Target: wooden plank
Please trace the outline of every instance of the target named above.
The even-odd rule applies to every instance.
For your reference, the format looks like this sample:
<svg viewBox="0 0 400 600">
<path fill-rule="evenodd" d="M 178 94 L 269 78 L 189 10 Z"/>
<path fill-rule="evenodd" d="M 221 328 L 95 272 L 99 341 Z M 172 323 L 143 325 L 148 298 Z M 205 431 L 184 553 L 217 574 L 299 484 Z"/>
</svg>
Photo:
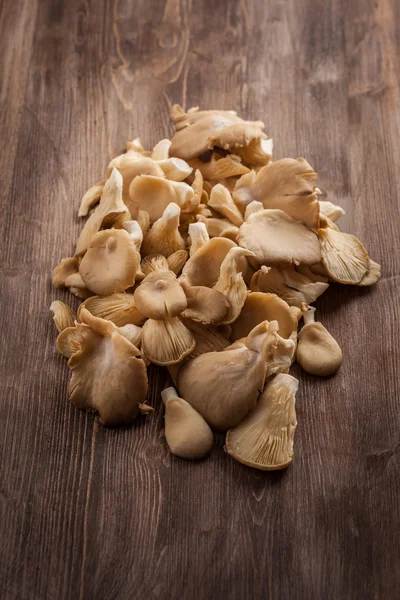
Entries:
<svg viewBox="0 0 400 600">
<path fill-rule="evenodd" d="M 284 2 L 245 0 L 193 3 L 189 0 L 157 0 L 82 2 L 5 0 L 0 11 L 1 79 L 0 134 L 7 147 L 0 160 L 2 171 L 0 362 L 2 397 L 0 449 L 0 597 L 24 599 L 69 598 L 316 598 L 395 598 L 400 584 L 399 429 L 399 261 L 398 240 L 400 174 L 399 49 L 400 5 L 394 0 L 335 2 L 301 0 Z M 54 350 L 55 334 L 48 311 L 51 300 L 71 298 L 51 288 L 48 273 L 61 257 L 69 254 L 82 224 L 75 215 L 84 189 L 100 178 L 110 157 L 123 150 L 125 140 L 139 135 L 148 147 L 172 131 L 167 110 L 175 101 L 190 106 L 234 108 L 249 118 L 262 118 L 275 142 L 276 156 L 305 156 L 318 171 L 323 194 L 346 208 L 342 229 L 355 233 L 383 266 L 383 281 L 373 290 L 333 286 L 319 303 L 319 316 L 343 347 L 345 360 L 341 371 L 333 379 L 319 380 L 294 369 L 301 382 L 297 405 L 296 463 L 285 474 L 255 472 L 226 457 L 220 435 L 210 459 L 195 465 L 171 458 L 165 445 L 159 394 L 168 378 L 161 369 L 152 368 L 150 403 L 157 408 L 154 417 L 140 419 L 133 427 L 106 431 L 93 416 L 76 411 L 67 403 L 67 366 Z"/>
</svg>

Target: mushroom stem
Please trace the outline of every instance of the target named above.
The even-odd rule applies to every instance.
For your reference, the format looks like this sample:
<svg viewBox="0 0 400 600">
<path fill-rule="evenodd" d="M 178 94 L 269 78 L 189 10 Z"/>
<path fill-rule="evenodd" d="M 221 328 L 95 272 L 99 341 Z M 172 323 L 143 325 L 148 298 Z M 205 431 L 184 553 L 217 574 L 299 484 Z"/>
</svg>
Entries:
<svg viewBox="0 0 400 600">
<path fill-rule="evenodd" d="M 305 325 L 316 322 L 315 321 L 315 311 L 316 311 L 315 307 L 308 306 L 306 311 L 303 314 L 304 325 Z"/>
<path fill-rule="evenodd" d="M 191 239 L 190 257 L 210 239 L 206 225 L 203 221 L 189 224 L 188 232 Z"/>
<path fill-rule="evenodd" d="M 165 405 L 166 405 L 168 401 L 172 399 L 177 397 L 177 393 L 174 387 L 171 386 L 163 390 L 162 389 L 161 396 L 163 401 Z"/>
</svg>

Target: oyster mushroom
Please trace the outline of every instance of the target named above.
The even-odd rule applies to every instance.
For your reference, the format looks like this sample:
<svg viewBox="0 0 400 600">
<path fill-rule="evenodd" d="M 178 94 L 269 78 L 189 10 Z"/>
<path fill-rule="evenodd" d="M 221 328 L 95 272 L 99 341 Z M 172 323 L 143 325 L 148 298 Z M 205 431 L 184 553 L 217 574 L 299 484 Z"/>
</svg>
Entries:
<svg viewBox="0 0 400 600">
<path fill-rule="evenodd" d="M 202 215 L 198 215 L 197 220 L 205 225 L 207 229 L 208 234 L 210 238 L 217 237 L 226 237 L 225 234 L 229 232 L 229 239 L 232 239 L 230 235 L 234 234 L 236 239 L 239 228 L 235 226 L 227 219 L 218 218 L 210 217 L 205 217 Z"/>
<path fill-rule="evenodd" d="M 125 215 L 130 218 L 129 211 L 122 198 L 122 177 L 117 169 L 113 169 L 111 174 L 104 187 L 102 195 L 99 204 L 86 222 L 78 238 L 76 245 L 76 255 L 81 255 L 85 253 L 90 243 L 93 236 L 102 229 L 111 228 L 115 222 L 121 215 Z"/>
<path fill-rule="evenodd" d="M 255 409 L 237 426 L 229 430 L 226 437 L 225 450 L 234 459 L 248 466 L 262 470 L 276 470 L 286 468 L 292 462 L 294 454 L 293 449 L 294 434 L 297 425 L 295 407 L 295 397 L 298 387 L 298 380 L 287 374 L 278 374 L 265 388 Z"/>
<path fill-rule="evenodd" d="M 93 316 L 111 321 L 119 327 L 129 324 L 142 325 L 145 320 L 145 318 L 137 308 L 132 294 L 124 293 L 117 293 L 105 297 L 99 296 L 93 296 L 82 303 L 78 310 L 78 318 L 80 318 L 81 311 L 85 309 L 90 312 Z"/>
<path fill-rule="evenodd" d="M 134 284 L 136 275 L 140 266 L 140 255 L 132 237 L 124 230 L 111 229 L 98 232 L 92 238 L 86 253 L 82 259 L 79 268 L 79 272 L 87 288 L 96 294 L 104 296 L 124 291 Z"/>
<path fill-rule="evenodd" d="M 133 296 L 137 309 L 146 317 L 150 319 L 163 320 L 166 309 L 170 317 L 174 317 L 182 313 L 187 308 L 187 301 L 185 293 L 181 286 L 177 280 L 175 274 L 170 271 L 156 271 L 148 274 L 142 282 L 136 289 Z"/>
<path fill-rule="evenodd" d="M 233 340 L 237 340 L 246 336 L 260 323 L 264 321 L 278 321 L 279 333 L 284 339 L 290 336 L 297 324 L 287 303 L 273 293 L 249 292 L 246 297 L 241 312 L 236 321 L 231 324 L 232 332 L 231 336 Z"/>
<path fill-rule="evenodd" d="M 363 277 L 358 285 L 361 286 L 370 286 L 375 284 L 381 277 L 381 265 L 370 259 L 369 260 L 369 269 L 367 273 Z"/>
<path fill-rule="evenodd" d="M 229 346 L 230 342 L 224 334 L 221 327 L 211 326 L 206 326 L 203 324 L 198 323 L 192 320 L 183 319 L 184 323 L 192 333 L 195 339 L 196 344 L 190 355 L 190 358 L 194 358 L 208 352 L 218 352 L 223 350 Z"/>
<path fill-rule="evenodd" d="M 298 341 L 296 357 L 302 368 L 308 373 L 319 376 L 328 376 L 332 375 L 338 371 L 342 363 L 342 352 L 337 342 L 324 326 L 319 322 L 315 322 L 314 318 L 315 308 L 311 307 L 303 315 L 304 321 L 304 325 L 298 335 Z"/>
<path fill-rule="evenodd" d="M 154 223 L 150 230 L 146 235 L 141 249 L 142 255 L 146 256 L 150 254 L 161 254 L 166 258 L 170 255 L 179 250 L 184 249 L 185 243 L 179 231 L 179 220 L 181 211 L 178 205 L 174 203 L 170 203 L 164 211 L 162 216 Z"/>
<path fill-rule="evenodd" d="M 213 289 L 221 293 L 228 299 L 229 309 L 222 323 L 229 324 L 236 320 L 239 316 L 246 299 L 247 293 L 247 287 L 243 277 L 242 273 L 239 269 L 239 261 L 245 257 L 254 256 L 252 252 L 239 247 L 232 247 L 221 264 L 218 280 Z"/>
<path fill-rule="evenodd" d="M 188 255 L 187 251 L 182 249 L 177 251 L 172 254 L 167 258 L 167 262 L 170 270 L 178 276 L 179 275 L 188 259 Z"/>
<path fill-rule="evenodd" d="M 241 148 L 237 148 L 235 151 L 246 165 L 253 168 L 267 165 L 271 159 L 273 151 L 273 140 L 271 139 L 256 138 L 246 146 Z"/>
<path fill-rule="evenodd" d="M 182 318 L 189 319 L 207 325 L 218 324 L 225 323 L 227 313 L 230 312 L 230 304 L 225 295 L 216 289 L 208 288 L 204 286 L 184 287 L 187 300 L 187 307 L 182 313 Z"/>
<path fill-rule="evenodd" d="M 104 187 L 106 180 L 103 180 L 93 186 L 86 192 L 82 198 L 78 214 L 79 217 L 87 216 L 89 212 L 100 200 Z"/>
<path fill-rule="evenodd" d="M 318 234 L 321 244 L 321 260 L 324 267 L 330 278 L 340 283 L 356 285 L 360 283 L 369 270 L 369 258 L 366 250 L 360 241 L 353 235 L 337 231 L 329 228 L 318 230 Z"/>
<path fill-rule="evenodd" d="M 233 155 L 222 156 L 217 153 L 213 153 L 209 161 L 205 162 L 197 158 L 190 160 L 189 165 L 195 170 L 199 170 L 204 178 L 205 179 L 211 182 L 217 182 L 223 179 L 244 174 L 249 172 L 249 168 L 242 164 L 240 157 Z"/>
<path fill-rule="evenodd" d="M 59 264 L 53 269 L 52 274 L 52 284 L 57 288 L 67 287 L 66 281 L 73 275 L 79 272 L 79 259 L 76 257 L 69 257 L 61 260 Z"/>
<path fill-rule="evenodd" d="M 160 393 L 165 406 L 165 437 L 172 454 L 181 458 L 189 460 L 197 460 L 203 458 L 208 455 L 211 450 L 213 443 L 213 435 L 211 430 L 201 415 L 189 404 L 183 399 L 179 397 L 173 386 L 165 389 Z"/>
<path fill-rule="evenodd" d="M 59 333 L 69 327 L 73 327 L 75 322 L 76 316 L 73 310 L 69 306 L 64 303 L 60 301 L 53 301 L 50 307 L 50 311 L 53 312 L 53 320 L 57 329 Z"/>
<path fill-rule="evenodd" d="M 159 177 L 142 175 L 134 178 L 131 183 L 129 189 L 129 198 L 127 201 L 127 205 L 134 218 L 139 210 L 147 210 L 151 224 L 161 217 L 164 211 L 170 203 L 175 203 L 183 210 L 192 211 L 197 202 L 193 188 L 184 182 L 177 182 L 169 181 Z"/>
<path fill-rule="evenodd" d="M 343 208 L 337 205 L 336 205 L 329 201 L 323 201 L 319 200 L 320 215 L 325 217 L 329 219 L 334 222 L 335 222 L 341 217 L 345 215 L 345 212 Z"/>
<path fill-rule="evenodd" d="M 151 272 L 170 271 L 167 259 L 161 254 L 150 254 L 144 258 L 141 262 L 141 270 L 146 277 Z"/>
<path fill-rule="evenodd" d="M 98 412 L 101 424 L 111 426 L 131 423 L 139 412 L 148 412 L 150 408 L 143 404 L 148 390 L 146 366 L 137 347 L 119 333 L 118 329 L 112 322 L 94 317 L 84 308 L 81 312 L 82 323 L 76 326 L 78 334 L 76 340 L 77 349 L 68 362 L 72 374 L 69 389 L 71 402 L 78 408 Z"/>
<path fill-rule="evenodd" d="M 208 205 L 225 217 L 235 226 L 240 227 L 243 223 L 243 216 L 235 204 L 228 189 L 221 184 L 218 184 L 212 188 L 209 200 Z"/>
<path fill-rule="evenodd" d="M 253 251 L 259 263 L 268 265 L 300 263 L 311 265 L 319 262 L 321 258 L 321 248 L 316 234 L 301 223 L 293 219 L 281 210 L 266 209 L 250 215 L 247 221 L 241 226 L 237 237 L 239 245 Z"/>
<path fill-rule="evenodd" d="M 278 209 L 283 211 L 295 220 L 303 223 L 310 228 L 319 228 L 319 205 L 317 197 L 315 182 L 317 175 L 307 161 L 301 158 L 297 159 L 285 158 L 269 164 L 259 170 L 257 174 L 249 174 L 239 179 L 233 193 L 233 198 L 237 204 L 244 207 L 254 200 L 261 201 L 266 209 Z"/>
<path fill-rule="evenodd" d="M 264 353 L 264 345 L 270 331 L 270 326 L 269 322 L 262 322 L 247 337 L 243 346 L 234 350 L 224 350 L 220 352 L 211 352 L 203 354 L 184 364 L 178 372 L 178 388 L 180 393 L 204 418 L 211 427 L 221 431 L 225 431 L 237 425 L 256 404 L 259 393 L 263 388 L 267 369 Z"/>
<path fill-rule="evenodd" d="M 188 231 L 190 238 L 190 257 L 206 243 L 210 238 L 206 226 L 203 222 L 196 222 L 189 225 Z"/>
</svg>

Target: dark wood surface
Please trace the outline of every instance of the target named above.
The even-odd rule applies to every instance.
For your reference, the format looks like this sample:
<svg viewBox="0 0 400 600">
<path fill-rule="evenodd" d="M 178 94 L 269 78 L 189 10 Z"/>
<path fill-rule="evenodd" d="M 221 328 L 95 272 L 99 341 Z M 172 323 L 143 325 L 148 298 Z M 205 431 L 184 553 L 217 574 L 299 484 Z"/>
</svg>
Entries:
<svg viewBox="0 0 400 600">
<path fill-rule="evenodd" d="M 211 1 L 172 0 L 2 0 L 0 12 L 0 191 L 1 381 L 0 444 L 0 597 L 7 599 L 255 599 L 395 599 L 400 595 L 400 455 L 399 352 L 400 4 L 397 0 L 215 0 Z M 221 436 L 208 460 L 193 465 L 170 457 L 164 440 L 160 391 L 167 380 L 163 371 L 152 369 L 150 402 L 156 409 L 154 416 L 125 429 L 107 430 L 91 415 L 73 409 L 67 399 L 68 367 L 55 350 L 55 331 L 48 308 L 53 299 L 71 299 L 51 287 L 49 272 L 61 257 L 69 255 L 82 223 L 76 216 L 80 198 L 87 187 L 100 179 L 110 158 L 122 151 L 126 140 L 138 135 L 147 146 L 172 133 L 168 106 L 176 102 L 189 106 L 233 108 L 248 118 L 262 118 L 275 142 L 275 156 L 305 156 L 318 172 L 321 190 L 347 210 L 340 226 L 362 238 L 372 258 L 383 264 L 383 278 L 375 289 L 332 287 L 319 303 L 321 319 L 344 348 L 344 365 L 335 378 L 318 380 L 293 369 L 301 380 L 297 404 L 296 462 L 285 472 L 268 474 L 247 469 L 225 455 Z"/>
</svg>

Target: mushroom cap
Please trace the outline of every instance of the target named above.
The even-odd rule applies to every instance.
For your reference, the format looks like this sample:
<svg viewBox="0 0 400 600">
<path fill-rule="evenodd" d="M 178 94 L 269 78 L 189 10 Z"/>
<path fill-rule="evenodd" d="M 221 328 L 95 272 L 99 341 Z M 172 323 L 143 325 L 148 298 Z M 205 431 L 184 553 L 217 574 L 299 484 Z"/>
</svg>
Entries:
<svg viewBox="0 0 400 600">
<path fill-rule="evenodd" d="M 239 268 L 240 261 L 247 256 L 253 256 L 253 253 L 245 249 L 236 246 L 230 249 L 221 265 L 219 277 L 214 289 L 219 291 L 228 299 L 229 305 L 229 309 L 223 321 L 224 324 L 229 324 L 236 320 L 239 316 L 247 295 L 247 287 Z"/>
<path fill-rule="evenodd" d="M 50 307 L 50 311 L 53 312 L 53 320 L 58 332 L 62 332 L 65 328 L 73 327 L 75 322 L 76 316 L 73 310 L 69 306 L 64 303 L 60 301 L 53 301 Z"/>
<path fill-rule="evenodd" d="M 370 286 L 375 284 L 381 277 L 381 265 L 374 261 L 369 258 L 369 270 L 364 276 L 358 285 L 361 286 Z"/>
<path fill-rule="evenodd" d="M 165 272 L 161 271 L 151 273 L 145 277 L 141 284 L 137 287 L 134 293 L 134 301 L 139 311 L 145 316 L 151 319 L 163 320 L 165 316 L 166 309 L 170 317 L 174 317 L 182 313 L 187 308 L 187 301 L 185 293 L 181 286 L 177 280 L 175 274 L 170 271 Z"/>
<path fill-rule="evenodd" d="M 219 181 L 223 179 L 244 174 L 249 172 L 249 168 L 242 164 L 241 160 L 238 156 L 232 155 L 222 156 L 214 152 L 209 161 L 205 162 L 201 159 L 195 158 L 189 161 L 190 166 L 195 170 L 199 170 L 204 178 L 205 179 L 211 182 Z"/>
<path fill-rule="evenodd" d="M 170 270 L 178 276 L 179 275 L 188 259 L 188 254 L 186 250 L 182 249 L 183 250 L 179 250 L 168 256 L 167 261 Z"/>
<path fill-rule="evenodd" d="M 259 264 L 269 264 L 267 265 L 301 263 L 311 265 L 319 262 L 321 258 L 321 248 L 316 234 L 301 223 L 293 219 L 281 210 L 266 209 L 250 215 L 248 220 L 241 226 L 237 237 L 239 245 L 253 251 Z"/>
<path fill-rule="evenodd" d="M 155 222 L 149 232 L 146 235 L 141 250 L 143 256 L 150 254 L 161 254 L 167 258 L 171 254 L 179 250 L 184 249 L 185 243 L 179 231 L 179 222 L 181 210 L 177 204 L 172 202 L 165 209 L 162 216 Z"/>
<path fill-rule="evenodd" d="M 69 257 L 67 258 L 63 258 L 60 262 L 52 271 L 52 284 L 57 288 L 61 288 L 66 286 L 66 282 L 69 277 L 79 271 L 79 259 L 76 257 Z"/>
<path fill-rule="evenodd" d="M 117 293 L 106 297 L 98 296 L 93 296 L 82 303 L 78 310 L 78 317 L 80 318 L 81 311 L 85 308 L 94 316 L 100 318 L 111 321 L 120 328 L 127 324 L 142 325 L 146 318 L 140 313 L 136 306 L 133 294 L 125 293 Z"/>
<path fill-rule="evenodd" d="M 298 342 L 296 355 L 296 359 L 304 370 L 308 373 L 319 376 L 330 376 L 336 373 L 339 369 L 342 363 L 342 352 L 337 342 L 324 326 L 319 322 L 313 322 L 305 324 L 298 335 Z"/>
<path fill-rule="evenodd" d="M 255 178 L 251 180 L 239 180 L 233 194 L 234 201 L 241 205 L 245 205 L 254 200 L 261 201 L 266 209 L 280 209 L 296 220 L 311 228 L 319 228 L 319 205 L 317 198 L 315 182 L 317 175 L 307 161 L 302 158 L 297 159 L 285 158 L 269 164 L 259 170 Z"/>
<path fill-rule="evenodd" d="M 238 247 L 231 239 L 217 237 L 211 239 L 207 242 L 189 258 L 182 271 L 181 279 L 191 286 L 201 286 L 212 287 L 217 281 L 219 277 L 220 269 L 222 263 L 231 248 Z M 247 271 L 247 261 L 244 256 L 240 261 L 239 269 L 244 273 Z"/>
<path fill-rule="evenodd" d="M 190 205 L 193 200 L 195 195 L 193 190 L 190 186 L 183 182 L 172 182 L 160 177 L 142 175 L 134 178 L 129 187 L 129 199 L 126 201 L 133 218 L 139 210 L 147 210 L 152 224 L 161 217 L 164 211 L 170 203 L 176 203 L 183 209 Z"/>
<path fill-rule="evenodd" d="M 172 454 L 181 458 L 191 460 L 195 460 L 203 458 L 210 452 L 213 444 L 213 435 L 211 430 L 201 415 L 188 403 L 184 399 L 180 398 L 174 388 L 170 387 L 160 392 L 165 406 L 165 437 Z"/>
<path fill-rule="evenodd" d="M 56 343 L 56 347 L 59 353 L 65 357 L 70 358 L 73 354 L 79 350 L 81 341 L 80 328 L 75 326 L 71 326 L 64 329 L 60 332 L 57 338 Z"/>
<path fill-rule="evenodd" d="M 93 186 L 86 192 L 82 198 L 78 214 L 78 217 L 87 216 L 89 212 L 99 201 L 103 192 L 104 186 L 107 180 L 103 180 L 97 184 Z"/>
<path fill-rule="evenodd" d="M 183 322 L 192 333 L 195 339 L 196 344 L 190 355 L 191 359 L 209 352 L 218 352 L 224 350 L 230 343 L 222 329 L 224 328 L 213 326 L 207 326 L 188 319 L 183 319 Z"/>
<path fill-rule="evenodd" d="M 243 148 L 238 148 L 234 151 L 242 158 L 243 163 L 251 167 L 265 166 L 270 162 L 273 151 L 273 140 L 271 139 L 256 138 Z"/>
<path fill-rule="evenodd" d="M 161 254 L 148 254 L 141 262 L 141 270 L 145 276 L 152 272 L 169 271 L 169 266 L 166 258 Z"/>
<path fill-rule="evenodd" d="M 218 324 L 222 322 L 226 316 L 230 307 L 228 299 L 220 291 L 202 286 L 192 286 L 185 289 L 187 301 L 187 307 L 182 313 L 182 317 L 188 319 L 207 325 L 214 324 Z"/>
<path fill-rule="evenodd" d="M 130 235 L 124 230 L 111 229 L 98 232 L 92 237 L 87 251 L 80 264 L 79 271 L 82 278 L 89 290 L 99 295 L 106 296 L 115 293 L 124 291 L 134 284 L 136 274 L 140 265 L 140 256 Z"/>
<path fill-rule="evenodd" d="M 87 311 L 83 310 L 81 316 L 86 323 L 78 326 L 80 335 L 78 343 L 79 348 L 70 358 L 68 364 L 72 372 L 69 388 L 71 402 L 79 408 L 89 410 L 95 409 L 99 414 L 101 424 L 110 426 L 131 423 L 138 413 L 140 404 L 144 401 L 147 394 L 148 386 L 146 367 L 137 348 L 127 339 L 121 335 L 116 327 L 110 322 L 92 316 Z"/>
<path fill-rule="evenodd" d="M 360 283 L 369 270 L 369 259 L 367 251 L 359 240 L 353 235 L 334 230 L 330 228 L 318 229 L 318 234 L 321 244 L 322 263 L 331 279 L 340 283 L 356 285 Z"/>
<path fill-rule="evenodd" d="M 288 374 L 278 374 L 266 387 L 260 398 L 256 407 L 239 425 L 227 432 L 225 451 L 236 460 L 248 466 L 262 470 L 276 470 L 285 468 L 293 461 L 293 443 L 295 430 L 297 425 L 295 407 L 295 397 L 298 387 L 298 380 Z"/>
<path fill-rule="evenodd" d="M 129 151 L 115 158 L 109 163 L 107 171 L 107 177 L 115 166 L 121 174 L 123 179 L 123 193 L 124 197 L 128 195 L 129 191 L 129 186 L 134 178 L 141 175 L 147 175 L 159 177 L 164 177 L 164 171 L 153 159 L 135 151 Z"/>
<path fill-rule="evenodd" d="M 148 319 L 145 323 L 142 330 L 142 349 L 148 359 L 156 365 L 165 366 L 176 364 L 184 360 L 194 349 L 196 342 L 191 332 L 182 322 L 178 317 L 172 317 L 167 314 L 162 322 L 161 320 Z"/>
<path fill-rule="evenodd" d="M 329 201 L 323 201 L 319 200 L 320 215 L 325 217 L 329 219 L 335 223 L 340 217 L 345 215 L 345 212 L 343 208 Z"/>
<path fill-rule="evenodd" d="M 240 227 L 243 223 L 243 217 L 239 209 L 235 204 L 229 191 L 226 187 L 221 184 L 216 184 L 213 188 L 211 192 L 208 204 L 212 208 L 228 219 L 234 226 Z"/>
<path fill-rule="evenodd" d="M 270 322 L 276 320 L 279 325 L 279 334 L 284 338 L 288 338 L 297 325 L 289 306 L 286 302 L 274 294 L 258 292 L 248 292 L 247 296 L 240 314 L 236 321 L 231 324 L 232 330 L 232 339 L 235 340 L 245 337 L 260 323 L 266 320 Z"/>
</svg>

